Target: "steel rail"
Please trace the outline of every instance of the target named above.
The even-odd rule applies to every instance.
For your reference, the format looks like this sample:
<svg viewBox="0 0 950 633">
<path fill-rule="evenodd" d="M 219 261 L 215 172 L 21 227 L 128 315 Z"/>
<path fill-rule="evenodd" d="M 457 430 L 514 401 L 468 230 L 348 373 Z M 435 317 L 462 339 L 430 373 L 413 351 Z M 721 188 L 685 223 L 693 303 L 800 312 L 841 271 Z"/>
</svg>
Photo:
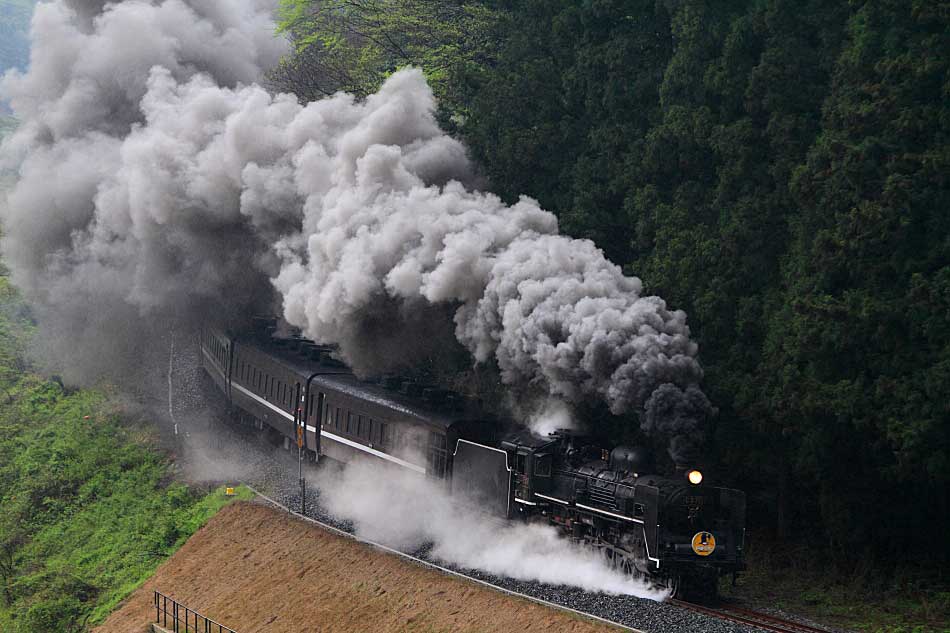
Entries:
<svg viewBox="0 0 950 633">
<path fill-rule="evenodd" d="M 733 607 L 712 608 L 677 599 L 672 599 L 668 601 L 682 608 L 709 616 L 718 618 L 767 631 L 771 633 L 830 633 L 829 630 L 815 627 L 801 623 L 783 619 L 775 616 L 743 608 Z"/>
<path fill-rule="evenodd" d="M 741 616 L 760 619 L 775 623 L 778 625 L 791 626 L 801 631 L 808 633 L 829 633 L 828 629 L 811 626 L 803 623 L 791 621 L 768 614 L 744 608 L 727 605 L 722 607 L 722 610 L 731 613 L 735 613 Z"/>
<path fill-rule="evenodd" d="M 241 483 L 256 495 L 270 504 L 295 517 L 316 525 L 328 532 L 338 535 L 399 557 L 414 564 L 437 571 L 441 573 L 484 586 L 503 593 L 559 610 L 567 612 L 617 627 L 623 630 L 635 633 L 648 633 L 646 632 L 602 617 L 498 586 L 491 583 L 436 564 L 400 551 L 374 541 L 366 539 L 295 511 L 257 490 L 246 482 Z"/>
</svg>

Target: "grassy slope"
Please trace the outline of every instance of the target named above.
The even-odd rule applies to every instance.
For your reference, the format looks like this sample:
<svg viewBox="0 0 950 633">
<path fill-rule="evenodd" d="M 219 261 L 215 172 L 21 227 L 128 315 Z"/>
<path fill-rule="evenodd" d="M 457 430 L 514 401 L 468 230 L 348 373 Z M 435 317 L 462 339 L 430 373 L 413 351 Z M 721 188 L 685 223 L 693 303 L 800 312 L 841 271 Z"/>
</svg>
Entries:
<svg viewBox="0 0 950 633">
<path fill-rule="evenodd" d="M 747 554 L 749 566 L 737 587 L 731 587 L 725 578 L 721 584 L 721 593 L 727 597 L 734 597 L 754 606 L 772 607 L 813 618 L 817 621 L 851 630 L 869 633 L 950 633 L 950 592 L 944 590 L 939 578 L 928 579 L 914 573 L 880 579 L 872 563 L 865 570 L 856 569 L 850 578 L 829 574 L 827 562 L 803 546 L 751 539 Z"/>
<path fill-rule="evenodd" d="M 78 631 L 101 620 L 227 501 L 220 489 L 207 494 L 172 481 L 173 468 L 166 458 L 151 449 L 149 431 L 123 424 L 103 394 L 90 391 L 68 392 L 57 384 L 27 372 L 22 357 L 31 328 L 26 311 L 5 276 L 0 276 L 0 508 L 0 631 L 7 633 L 34 633 Z M 246 489 L 238 497 L 251 497 Z"/>
</svg>

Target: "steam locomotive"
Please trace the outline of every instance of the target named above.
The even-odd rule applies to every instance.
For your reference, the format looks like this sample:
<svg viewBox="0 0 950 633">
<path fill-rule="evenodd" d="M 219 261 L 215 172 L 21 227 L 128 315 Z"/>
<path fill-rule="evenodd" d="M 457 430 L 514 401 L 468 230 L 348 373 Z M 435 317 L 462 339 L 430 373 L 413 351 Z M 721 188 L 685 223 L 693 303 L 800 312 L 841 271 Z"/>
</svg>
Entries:
<svg viewBox="0 0 950 633">
<path fill-rule="evenodd" d="M 389 377 L 377 380 L 361 380 L 333 356 L 335 351 L 297 336 L 278 337 L 273 319 L 257 319 L 251 332 L 236 337 L 208 325 L 200 330 L 200 364 L 240 418 L 252 423 L 289 448 L 294 443 L 313 460 L 328 458 L 344 463 L 365 459 L 443 481 L 460 504 L 475 504 L 484 512 L 506 520 L 541 521 L 558 527 L 568 537 L 603 552 L 609 562 L 626 573 L 647 578 L 681 596 L 705 598 L 713 596 L 720 576 L 744 570 L 743 554 L 745 499 L 743 492 L 704 484 L 701 471 L 694 469 L 667 476 L 657 475 L 648 451 L 641 447 L 616 447 L 607 452 L 583 436 L 564 431 L 541 438 L 514 422 L 495 419 L 452 393 Z"/>
</svg>

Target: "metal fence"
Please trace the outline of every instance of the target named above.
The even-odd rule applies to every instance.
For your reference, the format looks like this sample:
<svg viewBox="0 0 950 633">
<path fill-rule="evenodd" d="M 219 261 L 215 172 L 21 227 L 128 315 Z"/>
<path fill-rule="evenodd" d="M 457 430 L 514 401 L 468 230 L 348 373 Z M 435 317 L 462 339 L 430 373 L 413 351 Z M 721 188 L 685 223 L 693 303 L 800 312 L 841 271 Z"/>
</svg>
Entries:
<svg viewBox="0 0 950 633">
<path fill-rule="evenodd" d="M 166 596 L 158 591 L 154 591 L 154 603 L 156 611 L 156 623 L 160 623 L 162 627 L 170 630 L 174 633 L 237 633 L 232 629 L 220 624 L 188 608 L 172 598 Z"/>
</svg>

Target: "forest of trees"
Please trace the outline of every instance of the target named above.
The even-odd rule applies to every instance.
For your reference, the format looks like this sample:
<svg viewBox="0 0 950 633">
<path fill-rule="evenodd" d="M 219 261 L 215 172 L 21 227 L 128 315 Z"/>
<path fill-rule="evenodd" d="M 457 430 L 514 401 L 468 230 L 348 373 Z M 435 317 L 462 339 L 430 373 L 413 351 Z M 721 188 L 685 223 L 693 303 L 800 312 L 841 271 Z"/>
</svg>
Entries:
<svg viewBox="0 0 950 633">
<path fill-rule="evenodd" d="M 495 192 L 510 200 L 527 193 L 559 216 L 564 233 L 593 239 L 611 259 L 642 279 L 647 289 L 687 312 L 706 372 L 704 388 L 719 410 L 708 445 L 718 477 L 749 492 L 751 528 L 779 538 L 807 542 L 844 567 L 860 562 L 950 561 L 950 544 L 941 536 L 950 517 L 950 111 L 950 3 L 932 0 L 731 0 L 282 0 L 281 27 L 296 43 L 296 52 L 270 75 L 272 85 L 311 100 L 340 89 L 368 95 L 391 72 L 410 63 L 423 68 L 440 99 L 442 124 L 467 143 Z"/>
</svg>

